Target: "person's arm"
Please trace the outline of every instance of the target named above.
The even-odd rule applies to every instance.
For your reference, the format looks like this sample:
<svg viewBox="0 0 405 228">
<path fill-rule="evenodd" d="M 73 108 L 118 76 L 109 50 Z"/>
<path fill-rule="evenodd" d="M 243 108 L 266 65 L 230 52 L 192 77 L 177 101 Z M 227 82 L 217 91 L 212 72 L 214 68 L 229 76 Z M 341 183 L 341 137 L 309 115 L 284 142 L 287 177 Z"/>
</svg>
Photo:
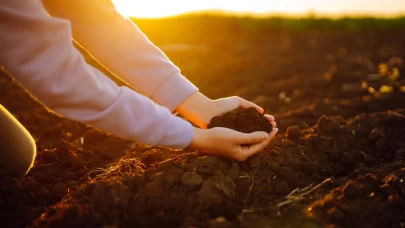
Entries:
<svg viewBox="0 0 405 228">
<path fill-rule="evenodd" d="M 148 39 L 130 19 L 125 18 L 117 12 L 113 4 L 110 0 L 61 0 L 57 1 L 51 0 L 42 0 L 45 6 L 51 16 L 68 19 L 72 25 L 72 31 L 74 40 L 82 46 L 96 59 L 111 72 L 148 97 L 172 111 L 185 99 L 197 90 L 194 85 L 181 75 L 180 70 L 155 46 Z"/>
<path fill-rule="evenodd" d="M 224 113 L 240 106 L 247 108 L 255 107 L 260 113 L 264 113 L 262 108 L 239 97 L 231 97 L 218 100 L 212 100 L 200 93 L 197 88 L 181 75 L 179 69 L 154 45 L 147 38 L 132 21 L 119 14 L 110 0 L 61 0 L 57 1 L 51 0 L 42 0 L 51 15 L 71 20 L 74 39 L 94 56 L 99 62 L 116 75 L 144 94 L 160 104 L 178 112 L 198 126 L 204 129 L 213 117 Z"/>
<path fill-rule="evenodd" d="M 1 48 L 0 59 L 0 64 L 13 74 L 18 81 L 49 108 L 62 115 L 74 120 L 83 122 L 116 135 L 139 141 L 151 145 L 160 145 L 175 148 L 184 148 L 190 144 L 193 134 L 193 129 L 190 123 L 175 116 L 166 108 L 155 104 L 149 99 L 124 86 L 119 87 L 107 77 L 98 70 L 85 63 L 84 59 L 72 44 L 70 25 L 68 21 L 49 17 L 40 0 L 2 0 L 0 4 L 0 44 Z M 97 41 L 97 36 L 94 36 L 93 41 Z"/>
</svg>

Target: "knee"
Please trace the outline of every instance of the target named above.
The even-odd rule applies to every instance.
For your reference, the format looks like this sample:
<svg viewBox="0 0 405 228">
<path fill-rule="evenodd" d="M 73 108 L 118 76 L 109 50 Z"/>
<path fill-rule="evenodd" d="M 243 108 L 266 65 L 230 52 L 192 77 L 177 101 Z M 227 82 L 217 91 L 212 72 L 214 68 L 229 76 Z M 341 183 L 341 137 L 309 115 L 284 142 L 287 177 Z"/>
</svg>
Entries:
<svg viewBox="0 0 405 228">
<path fill-rule="evenodd" d="M 36 145 L 34 140 L 31 135 L 27 132 L 25 133 L 28 135 L 25 135 L 24 139 L 20 140 L 22 141 L 22 144 L 15 153 L 18 154 L 18 158 L 15 159 L 15 164 L 13 172 L 14 175 L 19 176 L 25 176 L 30 170 L 33 167 L 36 156 Z"/>
<path fill-rule="evenodd" d="M 5 174 L 7 173 L 16 176 L 23 176 L 27 174 L 33 165 L 36 155 L 36 145 L 34 140 L 30 133 L 26 130 L 24 126 L 15 119 L 5 108 L 0 105 L 0 173 Z"/>
<path fill-rule="evenodd" d="M 36 145 L 34 140 L 30 134 L 24 129 L 20 129 L 18 136 L 15 140 L 8 141 L 8 145 L 6 144 L 2 150 L 2 158 L 0 162 L 0 168 L 1 166 L 0 172 L 3 174 L 9 174 L 18 177 L 24 176 L 29 172 L 33 165 L 35 160 L 36 154 Z"/>
</svg>

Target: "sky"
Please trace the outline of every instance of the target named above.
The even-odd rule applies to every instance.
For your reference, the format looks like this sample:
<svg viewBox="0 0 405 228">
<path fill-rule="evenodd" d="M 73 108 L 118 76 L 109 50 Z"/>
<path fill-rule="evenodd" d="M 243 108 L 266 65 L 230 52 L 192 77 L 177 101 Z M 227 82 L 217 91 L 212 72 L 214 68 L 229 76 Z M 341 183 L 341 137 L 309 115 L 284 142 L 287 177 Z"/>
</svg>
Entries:
<svg viewBox="0 0 405 228">
<path fill-rule="evenodd" d="M 397 16 L 400 14 L 405 15 L 405 0 L 276 0 L 185 0 L 113 0 L 116 7 L 119 12 L 126 16 L 141 17 L 146 17 L 150 18 L 171 16 L 189 12 L 211 10 L 217 10 L 230 12 L 254 14 L 270 14 L 301 15 L 306 14 L 311 11 L 317 15 L 326 16 L 359 15 L 386 16 Z"/>
</svg>

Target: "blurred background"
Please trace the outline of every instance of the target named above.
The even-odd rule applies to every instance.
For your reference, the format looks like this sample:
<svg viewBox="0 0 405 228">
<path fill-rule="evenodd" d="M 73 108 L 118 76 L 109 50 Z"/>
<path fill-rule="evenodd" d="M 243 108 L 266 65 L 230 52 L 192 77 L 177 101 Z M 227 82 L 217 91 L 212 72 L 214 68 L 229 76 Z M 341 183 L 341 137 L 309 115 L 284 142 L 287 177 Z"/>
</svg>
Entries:
<svg viewBox="0 0 405 228">
<path fill-rule="evenodd" d="M 174 0 L 170 1 L 142 1 L 114 0 L 117 10 L 132 19 L 149 38 L 156 45 L 180 68 L 183 74 L 199 88 L 201 92 L 214 99 L 229 96 L 237 95 L 261 105 L 267 113 L 275 115 L 282 131 L 284 126 L 297 124 L 303 127 L 314 124 L 318 116 L 323 114 L 350 117 L 359 112 L 371 111 L 368 103 L 357 103 L 365 97 L 375 97 L 374 92 L 392 93 L 394 83 L 398 88 L 404 86 L 403 79 L 404 68 L 403 64 L 405 45 L 405 5 L 402 0 L 345 0 L 335 1 L 305 0 L 265 1 L 261 0 L 243 1 L 223 1 L 219 0 L 193 1 Z M 385 106 L 372 105 L 372 111 L 384 110 Z M 395 106 L 401 103 L 390 102 Z M 89 57 L 89 62 L 95 62 Z"/>
<path fill-rule="evenodd" d="M 179 0 L 165 1 L 154 0 L 144 1 L 118 0 L 113 0 L 114 3 L 119 11 L 126 16 L 141 17 L 158 17 L 173 16 L 178 14 L 202 11 L 221 11 L 236 14 L 248 14 L 258 16 L 278 15 L 291 16 L 301 16 L 314 13 L 318 15 L 332 17 L 340 16 L 344 15 L 349 16 L 381 16 L 390 17 L 397 16 L 405 12 L 405 5 L 403 0 L 388 0 L 384 1 L 378 0 L 335 0 L 331 1 L 315 0 L 287 0 L 283 1 L 265 0 L 253 0 L 249 1 L 237 0 L 232 1 L 218 0 L 194 1 Z"/>
</svg>

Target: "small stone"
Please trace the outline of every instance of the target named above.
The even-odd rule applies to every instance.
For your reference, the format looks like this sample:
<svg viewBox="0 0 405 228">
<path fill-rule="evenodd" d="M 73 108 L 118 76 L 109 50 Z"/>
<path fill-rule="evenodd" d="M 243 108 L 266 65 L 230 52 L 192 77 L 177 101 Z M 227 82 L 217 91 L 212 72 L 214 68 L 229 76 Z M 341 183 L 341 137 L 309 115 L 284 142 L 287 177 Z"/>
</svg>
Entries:
<svg viewBox="0 0 405 228">
<path fill-rule="evenodd" d="M 340 163 L 345 166 L 348 167 L 352 167 L 354 165 L 355 161 L 353 157 L 347 152 L 344 152 L 340 157 Z"/>
<path fill-rule="evenodd" d="M 217 156 L 215 156 L 209 155 L 211 156 L 207 156 L 199 157 L 197 159 L 199 168 L 200 167 L 212 167 L 216 165 L 218 162 L 219 164 L 219 160 Z"/>
<path fill-rule="evenodd" d="M 185 172 L 182 176 L 181 178 L 181 182 L 185 185 L 191 187 L 199 186 L 202 182 L 203 178 L 201 176 L 194 172 Z"/>
<path fill-rule="evenodd" d="M 401 160 L 405 160 L 405 148 L 400 148 L 396 151 L 395 156 L 395 160 L 399 161 Z"/>
<path fill-rule="evenodd" d="M 378 128 L 374 128 L 370 133 L 368 138 L 369 142 L 373 143 L 378 139 L 383 136 L 384 136 L 384 133 Z"/>
<path fill-rule="evenodd" d="M 324 115 L 325 116 L 320 117 L 317 123 L 317 127 L 318 129 L 321 134 L 326 134 L 334 132 L 339 129 L 340 125 L 340 123 L 337 118 Z"/>
<path fill-rule="evenodd" d="M 288 127 L 286 131 L 286 135 L 289 139 L 294 140 L 298 139 L 302 134 L 301 133 L 301 128 L 298 126 L 297 125 L 293 125 L 293 126 Z"/>
<path fill-rule="evenodd" d="M 397 195 L 390 195 L 388 198 L 388 202 L 392 205 L 396 207 L 402 208 L 405 205 L 403 200 Z"/>
<path fill-rule="evenodd" d="M 155 163 L 160 162 L 165 160 L 165 158 L 162 152 L 158 149 L 153 149 L 148 151 L 147 151 L 143 154 L 141 159 L 143 163 L 147 166 L 149 166 Z"/>
</svg>

